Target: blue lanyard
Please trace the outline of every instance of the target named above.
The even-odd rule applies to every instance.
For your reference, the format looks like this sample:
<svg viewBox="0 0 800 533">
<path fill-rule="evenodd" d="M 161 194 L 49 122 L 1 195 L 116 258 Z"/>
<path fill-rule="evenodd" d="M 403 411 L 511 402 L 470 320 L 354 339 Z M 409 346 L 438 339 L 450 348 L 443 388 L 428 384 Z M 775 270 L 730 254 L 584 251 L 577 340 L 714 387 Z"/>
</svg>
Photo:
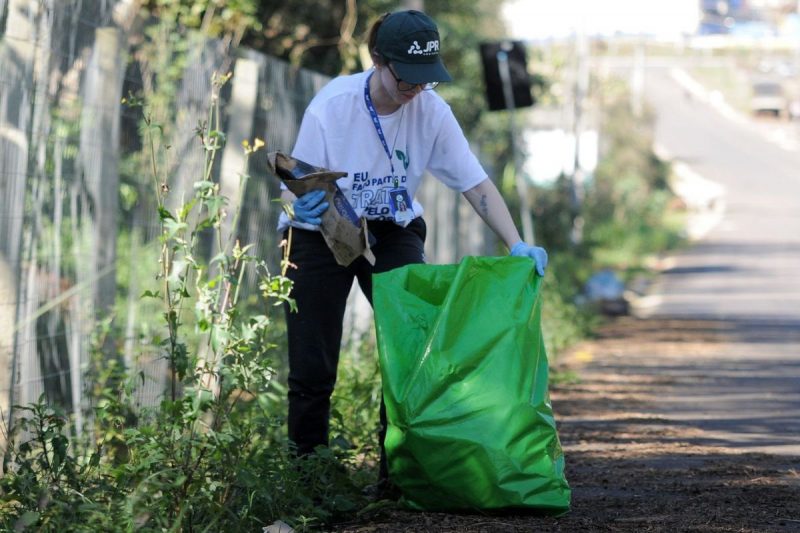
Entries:
<svg viewBox="0 0 800 533">
<path fill-rule="evenodd" d="M 370 113 L 374 127 L 383 146 L 386 154 L 389 160 L 392 176 L 395 176 L 395 172 L 393 164 L 392 155 L 388 145 L 376 110 L 373 104 L 369 91 L 369 82 L 375 71 L 371 71 L 367 78 L 364 89 L 364 97 L 366 105 Z"/>
</svg>

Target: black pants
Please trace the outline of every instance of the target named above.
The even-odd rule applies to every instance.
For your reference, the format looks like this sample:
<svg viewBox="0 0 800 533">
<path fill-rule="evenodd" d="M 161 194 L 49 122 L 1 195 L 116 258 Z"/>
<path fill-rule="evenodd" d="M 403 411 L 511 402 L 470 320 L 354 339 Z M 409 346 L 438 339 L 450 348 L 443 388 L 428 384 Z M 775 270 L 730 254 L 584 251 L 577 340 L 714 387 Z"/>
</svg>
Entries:
<svg viewBox="0 0 800 533">
<path fill-rule="evenodd" d="M 377 242 L 372 248 L 377 261 L 373 267 L 361 256 L 346 268 L 338 265 L 319 232 L 293 229 L 290 260 L 298 267 L 287 274 L 294 284 L 291 295 L 296 302 L 298 311 L 291 313 L 286 305 L 289 358 L 288 397 L 289 404 L 288 425 L 289 437 L 301 455 L 310 453 L 319 445 L 328 446 L 330 399 L 336 379 L 346 302 L 354 279 L 358 280 L 360 286 L 371 305 L 372 301 L 372 275 L 410 264 L 424 262 L 424 246 L 426 227 L 422 218 L 417 218 L 404 228 L 391 222 L 374 221 L 367 223 Z M 382 401 L 380 408 L 381 417 L 380 440 L 382 446 L 386 431 L 385 408 Z M 385 458 L 382 448 L 381 466 L 381 477 L 387 477 Z"/>
</svg>

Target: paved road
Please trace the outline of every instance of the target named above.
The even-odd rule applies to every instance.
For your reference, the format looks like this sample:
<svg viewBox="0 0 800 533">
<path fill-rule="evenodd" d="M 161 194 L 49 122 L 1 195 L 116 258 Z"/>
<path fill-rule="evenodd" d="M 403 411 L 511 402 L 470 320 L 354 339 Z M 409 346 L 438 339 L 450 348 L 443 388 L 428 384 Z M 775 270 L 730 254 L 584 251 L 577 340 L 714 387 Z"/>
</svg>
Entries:
<svg viewBox="0 0 800 533">
<path fill-rule="evenodd" d="M 671 354 L 660 370 L 677 377 L 693 374 L 697 380 L 677 379 L 673 394 L 662 403 L 671 418 L 701 430 L 703 442 L 750 451 L 800 455 L 800 151 L 777 141 L 769 123 L 734 120 L 697 98 L 689 98 L 668 69 L 650 69 L 645 80 L 645 94 L 658 113 L 656 141 L 676 162 L 685 163 L 696 173 L 723 186 L 721 219 L 697 244 L 675 257 L 674 265 L 666 270 L 655 288 L 656 305 L 648 310 L 651 316 L 708 321 L 709 329 L 724 333 L 725 341 L 702 353 Z"/>
</svg>

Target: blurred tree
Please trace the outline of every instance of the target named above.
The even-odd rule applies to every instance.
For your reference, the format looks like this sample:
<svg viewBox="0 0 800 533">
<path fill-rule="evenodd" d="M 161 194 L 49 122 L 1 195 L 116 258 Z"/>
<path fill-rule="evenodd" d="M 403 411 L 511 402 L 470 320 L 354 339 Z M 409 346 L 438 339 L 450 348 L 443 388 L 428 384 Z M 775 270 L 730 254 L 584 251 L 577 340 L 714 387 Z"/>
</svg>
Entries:
<svg viewBox="0 0 800 533">
<path fill-rule="evenodd" d="M 370 22 L 377 13 L 388 9 L 392 3 L 384 1 L 326 0 L 293 2 L 289 3 L 276 0 L 267 0 L 259 3 L 257 14 L 259 24 L 251 29 L 245 36 L 243 44 L 247 46 L 271 55 L 285 59 L 295 66 L 300 66 L 332 76 L 345 72 L 359 70 L 358 45 Z"/>
<path fill-rule="evenodd" d="M 241 41 L 244 34 L 254 28 L 261 27 L 258 9 L 261 2 L 256 0 L 141 0 L 144 14 L 174 22 L 178 31 L 185 29 L 201 29 L 207 36 L 221 38 L 229 42 L 232 47 L 237 46 Z"/>
<path fill-rule="evenodd" d="M 242 45 L 288 61 L 293 64 L 330 75 L 356 70 L 360 67 L 358 59 L 358 45 L 371 19 L 379 13 L 390 9 L 395 3 L 386 1 L 328 0 L 309 1 L 305 0 L 288 2 L 273 0 L 144 0 L 143 5 L 151 16 L 174 20 L 178 28 L 199 29 L 206 35 L 223 39 L 233 46 Z"/>
<path fill-rule="evenodd" d="M 295 65 L 333 76 L 370 67 L 360 61 L 359 47 L 364 42 L 371 23 L 382 13 L 399 9 L 397 2 L 385 0 L 297 0 L 290 2 L 270 0 L 145 0 L 143 4 L 149 14 L 174 21 L 175 26 L 201 30 L 209 36 L 221 38 L 234 46 L 242 45 L 286 60 Z M 469 130 L 480 121 L 485 109 L 478 44 L 481 40 L 503 38 L 506 32 L 499 14 L 503 3 L 490 0 L 427 0 L 424 10 L 438 22 L 443 42 L 443 58 L 455 81 L 441 89 L 465 128 Z"/>
</svg>

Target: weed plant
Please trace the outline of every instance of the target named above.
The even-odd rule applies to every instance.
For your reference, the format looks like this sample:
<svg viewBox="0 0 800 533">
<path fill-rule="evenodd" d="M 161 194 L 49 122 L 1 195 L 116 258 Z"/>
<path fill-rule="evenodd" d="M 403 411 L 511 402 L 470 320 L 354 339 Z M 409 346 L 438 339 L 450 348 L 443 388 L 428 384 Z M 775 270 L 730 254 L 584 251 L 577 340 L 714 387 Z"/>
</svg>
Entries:
<svg viewBox="0 0 800 533">
<path fill-rule="evenodd" d="M 42 398 L 37 404 L 15 407 L 20 415 L 7 435 L 10 444 L 3 460 L 5 476 L 0 481 L 0 530 L 11 531 L 253 531 L 280 519 L 299 530 L 316 528 L 356 512 L 367 504 L 356 481 L 365 483 L 374 472 L 377 445 L 374 433 L 378 402 L 374 369 L 348 368 L 333 414 L 334 440 L 331 447 L 303 460 L 295 458 L 286 440 L 281 413 L 284 395 L 271 363 L 273 315 L 283 307 L 295 309 L 287 276 L 289 238 L 279 273 L 273 274 L 236 236 L 239 208 L 247 183 L 247 160 L 240 176 L 239 196 L 229 227 L 224 223 L 230 203 L 211 179 L 217 156 L 226 139 L 219 127 L 219 91 L 229 76 L 214 76 L 208 121 L 196 130 L 205 154 L 204 174 L 195 182 L 192 198 L 172 209 L 168 208 L 169 181 L 158 164 L 155 149 L 162 127 L 151 117 L 144 102 L 132 96 L 124 103 L 142 109 L 147 144 L 151 145 L 151 173 L 160 226 L 157 278 L 159 289 L 145 291 L 143 297 L 158 305 L 164 323 L 155 343 L 168 369 L 166 391 L 157 406 L 141 408 L 134 395 L 146 378 L 144 374 L 131 375 L 117 355 L 107 353 L 106 337 L 112 326 L 108 320 L 97 331 L 90 369 L 91 427 L 79 435 L 70 419 Z M 259 313 L 250 313 L 254 302 L 243 296 L 243 281 L 248 271 L 257 273 Z M 198 250 L 201 236 L 211 231 L 219 254 L 207 261 Z M 263 141 L 243 142 L 246 159 L 264 146 Z"/>
</svg>

